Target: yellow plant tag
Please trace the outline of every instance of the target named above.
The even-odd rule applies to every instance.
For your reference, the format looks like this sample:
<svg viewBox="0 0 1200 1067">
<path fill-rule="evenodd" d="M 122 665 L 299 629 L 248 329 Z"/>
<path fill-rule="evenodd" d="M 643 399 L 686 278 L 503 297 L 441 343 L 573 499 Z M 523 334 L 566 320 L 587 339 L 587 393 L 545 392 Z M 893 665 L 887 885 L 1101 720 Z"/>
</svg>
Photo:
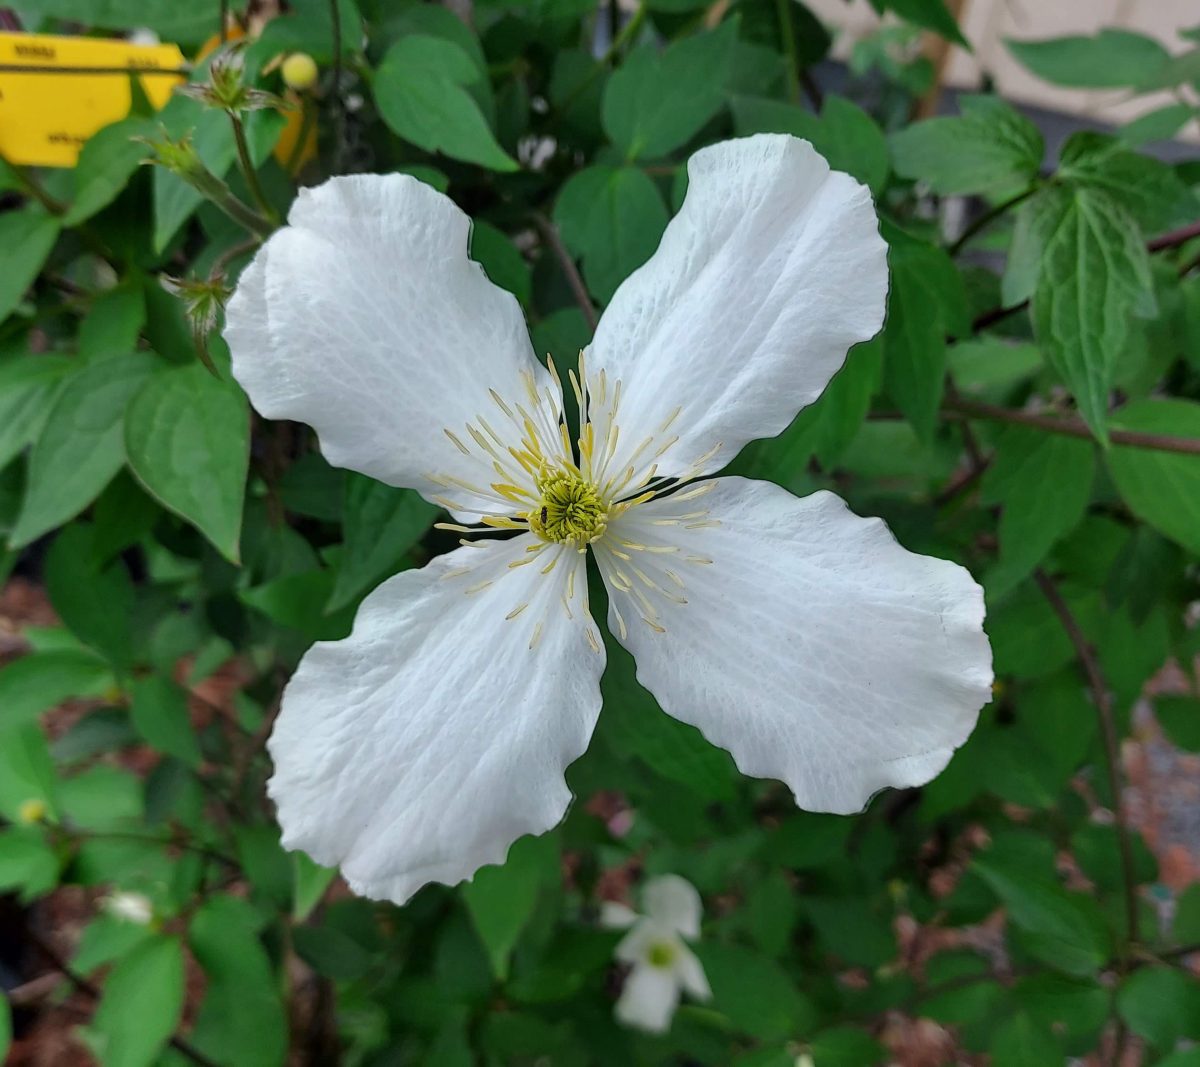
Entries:
<svg viewBox="0 0 1200 1067">
<path fill-rule="evenodd" d="M 74 167 L 83 144 L 99 129 L 127 116 L 131 106 L 129 71 L 141 72 L 138 79 L 149 101 L 158 109 L 168 101 L 174 87 L 185 79 L 183 55 L 175 44 L 137 45 L 125 41 L 17 33 L 0 33 L 0 155 L 10 162 L 25 165 Z"/>
</svg>

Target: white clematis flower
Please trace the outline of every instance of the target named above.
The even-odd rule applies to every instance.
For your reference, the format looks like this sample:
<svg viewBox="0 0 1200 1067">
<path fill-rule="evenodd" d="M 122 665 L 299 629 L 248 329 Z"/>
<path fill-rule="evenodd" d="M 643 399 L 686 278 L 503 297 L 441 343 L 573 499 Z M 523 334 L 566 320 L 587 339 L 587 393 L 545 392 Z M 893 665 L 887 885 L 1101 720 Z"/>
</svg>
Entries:
<svg viewBox="0 0 1200 1067">
<path fill-rule="evenodd" d="M 885 251 L 868 191 L 795 137 L 762 135 L 707 147 L 690 160 L 688 196 L 653 257 L 620 286 L 569 383 L 586 418 L 577 442 L 567 439 L 558 374 L 536 362 L 518 303 L 467 257 L 470 221 L 450 200 L 408 175 L 342 177 L 301 193 L 288 219 L 245 270 L 226 317 L 234 374 L 264 417 L 310 423 L 329 462 L 420 493 L 448 508 L 463 531 L 515 530 L 512 538 L 476 541 L 383 583 L 362 602 L 351 637 L 311 648 L 288 686 L 270 744 L 276 770 L 270 784 L 287 845 L 340 868 L 356 892 L 402 902 L 426 882 L 454 883 L 503 858 L 513 839 L 555 827 L 571 801 L 563 770 L 585 750 L 600 710 L 604 647 L 588 608 L 584 549 L 591 549 L 609 593 L 609 628 L 637 659 L 639 678 L 666 710 L 730 751 L 744 773 L 783 779 L 805 809 L 853 813 L 883 786 L 916 786 L 938 773 L 971 730 L 992 682 L 981 591 L 962 567 L 904 551 L 879 519 L 863 520 L 827 491 L 800 500 L 771 484 L 711 476 L 752 439 L 778 433 L 821 392 L 852 346 L 881 327 L 887 284 Z"/>
<path fill-rule="evenodd" d="M 630 930 L 616 947 L 615 958 L 631 967 L 615 1007 L 616 1018 L 623 1024 L 656 1033 L 668 1031 L 682 991 L 701 1001 L 711 999 L 711 990 L 701 964 L 684 941 L 699 938 L 702 907 L 698 891 L 679 875 L 668 874 L 649 880 L 642 890 L 643 915 L 618 903 L 605 903 L 601 915 L 603 926 Z"/>
</svg>

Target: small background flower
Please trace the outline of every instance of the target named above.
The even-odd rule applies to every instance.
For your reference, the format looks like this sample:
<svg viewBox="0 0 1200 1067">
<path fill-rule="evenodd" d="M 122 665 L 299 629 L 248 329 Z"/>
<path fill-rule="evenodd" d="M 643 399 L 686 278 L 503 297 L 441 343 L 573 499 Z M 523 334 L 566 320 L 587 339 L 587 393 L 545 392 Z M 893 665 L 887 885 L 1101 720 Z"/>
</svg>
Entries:
<svg viewBox="0 0 1200 1067">
<path fill-rule="evenodd" d="M 606 927 L 628 930 L 615 949 L 615 958 L 628 968 L 615 1009 L 616 1016 L 623 1024 L 653 1033 L 662 1033 L 668 1030 L 682 993 L 702 1002 L 710 999 L 712 994 L 701 963 L 686 943 L 699 939 L 703 905 L 695 887 L 678 875 L 666 874 L 649 879 L 640 889 L 641 909 L 636 912 L 621 903 L 605 902 L 602 906 L 601 921 Z"/>
</svg>

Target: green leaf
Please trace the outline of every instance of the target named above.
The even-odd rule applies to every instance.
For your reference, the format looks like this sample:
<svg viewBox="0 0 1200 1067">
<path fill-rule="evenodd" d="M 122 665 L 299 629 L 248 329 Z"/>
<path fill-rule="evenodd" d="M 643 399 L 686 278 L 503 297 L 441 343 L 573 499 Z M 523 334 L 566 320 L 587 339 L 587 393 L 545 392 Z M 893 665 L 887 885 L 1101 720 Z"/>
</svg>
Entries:
<svg viewBox="0 0 1200 1067">
<path fill-rule="evenodd" d="M 889 262 L 892 274 L 887 317 L 882 338 L 884 357 L 884 387 L 924 442 L 932 439 L 944 386 L 947 333 L 960 332 L 965 301 L 960 276 L 945 251 L 918 241 L 889 226 L 884 232 L 889 244 Z"/>
<path fill-rule="evenodd" d="M 143 287 L 134 279 L 104 291 L 96 297 L 79 327 L 78 346 L 80 358 L 90 361 L 123 355 L 136 351 L 139 336 L 146 319 L 146 307 Z"/>
<path fill-rule="evenodd" d="M 175 0 L 22 0 L 21 11 L 27 17 L 55 18 L 80 23 L 88 27 L 112 30 L 151 29 L 165 40 L 193 43 L 202 41 L 215 32 L 220 10 L 218 0 L 194 0 L 184 5 Z"/>
<path fill-rule="evenodd" d="M 1094 1051 L 1099 1034 L 1110 1014 L 1111 992 L 1095 981 L 1077 979 L 1047 971 L 1019 980 L 1015 988 L 1016 999 L 1026 1013 L 1059 1037 L 1068 1052 L 1079 1055 Z"/>
<path fill-rule="evenodd" d="M 312 56 L 321 66 L 333 61 L 334 56 L 333 39 L 333 20 L 329 0 L 290 0 L 285 11 L 267 21 L 258 39 L 249 50 L 250 55 L 265 61 L 281 53 L 304 52 Z M 357 51 L 363 36 L 362 19 L 354 0 L 338 0 L 336 7 L 339 17 L 342 48 L 344 52 Z"/>
<path fill-rule="evenodd" d="M 156 360 L 144 354 L 131 354 L 81 368 L 71 375 L 57 397 L 31 455 L 27 490 L 20 514 L 9 538 L 12 547 L 21 547 L 74 517 L 95 499 L 123 465 L 122 425 L 129 400 L 153 372 Z"/>
<path fill-rule="evenodd" d="M 319 974 L 342 981 L 349 981 L 363 976 L 370 966 L 371 958 L 367 950 L 345 932 L 329 926 L 297 926 L 293 932 L 294 946 L 298 955 Z"/>
<path fill-rule="evenodd" d="M 1097 438 L 1107 445 L 1107 410 L 1111 386 L 1121 352 L 1130 337 L 1130 320 L 1133 316 L 1148 317 L 1155 312 L 1155 300 L 1148 256 L 1136 224 L 1120 206 L 1098 190 L 1079 187 L 1057 191 L 1059 220 L 1044 248 L 1033 305 L 1034 330 L 1052 365 L 1075 396 L 1080 412 Z"/>
<path fill-rule="evenodd" d="M 1082 518 L 1090 498 L 1095 471 L 1094 447 L 1085 440 L 1014 427 L 1006 428 L 997 445 L 995 457 L 982 482 L 982 501 L 1003 506 L 999 525 L 1000 566 L 1009 587 L 1028 575 L 1046 556 L 1054 544 L 1073 529 Z"/>
<path fill-rule="evenodd" d="M 1170 740 L 1179 747 L 1192 752 L 1200 752 L 1200 698 L 1182 696 L 1157 696 L 1154 702 L 1155 716 Z"/>
<path fill-rule="evenodd" d="M 532 299 L 532 278 L 529 266 L 512 240 L 500 230 L 485 221 L 475 219 L 471 232 L 470 256 L 482 265 L 491 281 L 515 295 L 522 304 L 528 307 Z"/>
<path fill-rule="evenodd" d="M 338 640 L 348 635 L 352 626 L 354 605 L 348 605 L 331 613 L 327 607 L 332 595 L 335 579 L 332 571 L 325 569 L 314 569 L 297 573 L 285 574 L 261 585 L 240 591 L 238 595 L 242 602 L 262 613 L 280 626 L 294 629 L 303 633 L 311 639 L 324 640 Z"/>
<path fill-rule="evenodd" d="M 158 675 L 152 675 L 134 682 L 131 693 L 130 717 L 135 728 L 144 740 L 160 752 L 173 756 L 192 768 L 198 767 L 202 760 L 199 744 L 189 716 L 188 697 L 183 689 L 168 679 Z"/>
<path fill-rule="evenodd" d="M 317 864 L 301 851 L 290 852 L 293 870 L 293 899 L 292 918 L 297 923 L 304 923 L 322 899 L 326 890 L 337 874 L 337 869 L 324 867 Z"/>
<path fill-rule="evenodd" d="M 194 955 L 207 976 L 207 989 L 190 1041 L 219 1063 L 229 1063 L 239 1067 L 282 1067 L 287 1053 L 287 1022 L 280 998 L 278 979 L 256 934 L 260 921 L 249 903 L 229 896 L 213 895 L 201 905 L 192 920 L 187 936 Z"/>
<path fill-rule="evenodd" d="M 1010 386 L 1030 377 L 1042 367 L 1041 353 L 1035 345 L 1027 343 L 1011 343 L 995 336 L 984 336 L 975 339 L 960 341 L 947 350 L 947 363 L 956 385 L 962 392 L 981 391 Z"/>
<path fill-rule="evenodd" d="M 632 656 L 609 638 L 606 642 L 608 653 L 607 665 L 601 681 L 604 705 L 601 727 L 608 742 L 621 758 L 641 759 L 658 774 L 682 785 L 702 796 L 716 800 L 733 798 L 736 771 L 727 753 L 708 742 L 698 730 L 667 715 L 659 709 L 655 700 L 636 680 Z"/>
<path fill-rule="evenodd" d="M 62 221 L 64 226 L 76 226 L 105 208 L 122 192 L 131 177 L 150 152 L 148 146 L 133 139 L 153 136 L 157 130 L 156 123 L 139 117 L 130 117 L 104 127 L 91 136 L 83 147 L 74 170 L 74 198 Z"/>
<path fill-rule="evenodd" d="M 823 1030 L 812 1039 L 809 1048 L 813 1063 L 828 1067 L 871 1067 L 887 1061 L 887 1055 L 882 1046 L 865 1032 L 853 1027 L 845 1026 Z M 784 1067 L 794 1067 L 795 1059 L 789 1058 L 781 1062 Z"/>
<path fill-rule="evenodd" d="M 558 879 L 559 851 L 555 837 L 543 835 L 539 837 L 524 836 L 513 844 L 503 865 L 482 867 L 460 890 L 463 900 L 488 954 L 494 976 L 503 983 L 508 977 L 510 956 L 522 932 L 533 916 L 543 886 Z"/>
<path fill-rule="evenodd" d="M 0 322 L 17 307 L 25 292 L 34 281 L 55 244 L 61 228 L 60 221 L 38 206 L 32 204 L 18 210 L 6 211 L 0 215 L 0 248 L 5 249 L 5 268 L 0 274 Z"/>
<path fill-rule="evenodd" d="M 1193 883 L 1184 890 L 1176 900 L 1174 917 L 1172 921 L 1171 934 L 1173 943 L 1178 946 L 1192 945 L 1200 942 L 1200 883 Z"/>
<path fill-rule="evenodd" d="M 197 362 L 184 367 L 159 370 L 132 399 L 125 421 L 124 438 L 130 466 L 139 481 L 161 504 L 194 525 L 231 561 L 238 562 L 244 490 L 249 458 L 249 409 L 244 395 L 234 383 L 216 378 Z"/>
<path fill-rule="evenodd" d="M 1172 167 L 1156 159 L 1129 151 L 1119 140 L 1090 131 L 1080 131 L 1071 136 L 1060 151 L 1059 178 L 1105 192 L 1130 213 L 1146 232 L 1154 233 L 1192 220 L 1200 210 L 1200 203 Z"/>
<path fill-rule="evenodd" d="M 42 430 L 64 378 L 74 363 L 67 357 L 21 353 L 0 363 L 0 468 L 4 467 L 39 435 Z"/>
<path fill-rule="evenodd" d="M 1169 1051 L 1181 1038 L 1200 1039 L 1200 982 L 1193 976 L 1176 969 L 1164 967 L 1146 967 L 1135 972 L 1119 990 L 1116 1001 L 1118 1012 L 1133 1032 L 1143 1037 L 1161 1051 Z"/>
<path fill-rule="evenodd" d="M 360 474 L 350 474 L 346 479 L 343 530 L 344 545 L 327 610 L 335 610 L 344 607 L 383 578 L 398 572 L 405 557 L 427 532 L 439 509 L 412 490 L 395 488 Z"/>
<path fill-rule="evenodd" d="M 1132 512 L 1149 525 L 1194 553 L 1200 553 L 1200 455 L 1190 455 L 1117 444 L 1106 455 L 1109 470 L 1121 496 Z M 1136 401 L 1119 410 L 1110 420 L 1111 427 L 1126 430 L 1173 435 L 1200 441 L 1200 404 L 1189 400 L 1169 398 Z"/>
<path fill-rule="evenodd" d="M 52 817 L 56 811 L 56 778 L 55 769 L 42 728 L 34 723 L 25 723 L 0 729 L 0 813 L 12 822 L 18 822 L 20 806 L 28 800 L 41 800 Z"/>
<path fill-rule="evenodd" d="M 730 21 L 709 32 L 677 40 L 662 52 L 647 44 L 633 51 L 608 81 L 602 102 L 602 119 L 605 131 L 628 161 L 661 158 L 690 140 L 720 110 L 737 30 L 735 21 Z"/>
<path fill-rule="evenodd" d="M 764 1040 L 780 1039 L 804 1032 L 812 1026 L 816 1017 L 813 1007 L 798 990 L 786 972 L 775 962 L 746 948 L 714 942 L 702 942 L 694 947 L 713 991 L 712 1006 L 725 1015 L 740 1030 Z"/>
<path fill-rule="evenodd" d="M 32 721 L 40 714 L 70 697 L 97 696 L 112 684 L 112 676 L 106 664 L 90 652 L 64 649 L 30 653 L 0 668 L 0 727 L 7 728 Z"/>
<path fill-rule="evenodd" d="M 1021 870 L 1013 869 L 983 856 L 975 860 L 973 868 L 1005 903 L 1013 923 L 1031 936 L 1025 940 L 1026 947 L 1041 960 L 1069 974 L 1088 975 L 1095 973 L 1111 956 L 1111 937 L 1093 899 L 1066 892 L 1060 887 Z"/>
<path fill-rule="evenodd" d="M 6 1062 L 11 1045 L 12 1037 L 12 1023 L 11 1012 L 7 992 L 0 991 L 0 1062 Z"/>
<path fill-rule="evenodd" d="M 105 1067 L 149 1067 L 154 1063 L 178 1024 L 182 1014 L 184 994 L 184 962 L 179 938 L 161 935 L 141 943 L 117 963 L 105 983 L 102 998 L 90 1025 L 92 1043 Z"/>
<path fill-rule="evenodd" d="M 978 95 L 960 97 L 961 117 L 941 117 L 928 119 L 904 128 L 892 135 L 890 144 L 894 169 L 903 177 L 925 180 L 934 192 L 944 195 L 1018 191 L 1027 187 L 1037 178 L 1043 157 L 1044 145 L 1038 128 L 999 98 Z"/>
<path fill-rule="evenodd" d="M 1019 1013 L 1003 1023 L 995 1035 L 991 1048 L 992 1058 L 992 1067 L 1062 1067 L 1066 1058 L 1048 1028 L 1025 1013 Z"/>
<path fill-rule="evenodd" d="M 874 119 L 854 102 L 836 94 L 828 94 L 820 115 L 779 100 L 737 95 L 731 102 L 738 134 L 745 135 L 762 132 L 791 134 L 809 140 L 835 170 L 845 171 L 864 183 L 878 196 L 885 188 L 890 170 L 888 143 Z"/>
<path fill-rule="evenodd" d="M 1185 103 L 1175 103 L 1150 111 L 1120 128 L 1118 135 L 1122 142 L 1133 149 L 1148 143 L 1173 139 L 1180 130 L 1197 116 L 1198 110 L 1195 106 Z"/>
<path fill-rule="evenodd" d="M 603 303 L 607 303 L 620 283 L 634 270 L 648 260 L 656 248 L 668 221 L 667 212 L 657 188 L 645 173 L 635 168 L 600 165 L 587 168 L 572 176 L 562 187 L 554 210 L 554 219 L 569 250 L 582 259 L 584 277 L 592 294 Z"/>
<path fill-rule="evenodd" d="M 82 641 L 101 652 L 119 668 L 129 667 L 134 657 L 133 622 L 134 589 L 124 564 L 119 559 L 107 566 L 95 559 L 91 526 L 77 522 L 58 533 L 46 557 L 43 577 L 53 606 L 72 633 Z"/>
<path fill-rule="evenodd" d="M 1006 40 L 1006 44 L 1016 59 L 1035 75 L 1053 84 L 1077 88 L 1121 88 L 1137 86 L 1155 76 L 1170 58 L 1166 50 L 1156 39 L 1126 30 L 1102 29 L 1094 36 L 1069 36 L 1033 41 Z"/>
<path fill-rule="evenodd" d="M 872 4 L 877 11 L 890 10 L 896 13 L 901 18 L 934 31 L 949 40 L 959 44 L 970 50 L 969 42 L 964 38 L 953 16 L 943 0 L 872 0 Z"/>
<path fill-rule="evenodd" d="M 57 885 L 60 864 L 57 852 L 49 843 L 43 830 L 38 827 L 17 826 L 0 832 L 0 892 L 19 890 L 25 901 L 46 893 Z"/>
<path fill-rule="evenodd" d="M 375 73 L 373 92 L 383 120 L 399 136 L 421 148 L 501 171 L 514 171 L 519 166 L 498 144 L 479 105 L 469 90 L 484 77 L 474 60 L 456 44 L 443 38 L 417 34 L 401 38 L 388 51 Z"/>
</svg>

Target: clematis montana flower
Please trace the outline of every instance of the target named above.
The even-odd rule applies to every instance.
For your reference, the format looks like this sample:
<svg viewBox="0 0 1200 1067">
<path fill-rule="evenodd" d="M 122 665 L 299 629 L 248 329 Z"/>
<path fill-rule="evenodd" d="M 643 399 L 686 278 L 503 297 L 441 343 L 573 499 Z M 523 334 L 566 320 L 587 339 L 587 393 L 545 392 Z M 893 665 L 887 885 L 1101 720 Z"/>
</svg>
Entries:
<svg viewBox="0 0 1200 1067">
<path fill-rule="evenodd" d="M 711 990 L 701 964 L 684 941 L 699 938 L 702 907 L 699 895 L 690 883 L 678 875 L 663 875 L 648 881 L 641 892 L 644 915 L 618 903 L 605 903 L 601 916 L 602 925 L 629 931 L 616 947 L 615 958 L 631 967 L 615 1008 L 616 1018 L 626 1025 L 657 1033 L 668 1031 L 682 991 L 701 1001 L 711 999 Z"/>
<path fill-rule="evenodd" d="M 341 870 L 357 892 L 401 902 L 430 880 L 452 884 L 503 858 L 514 838 L 554 827 L 571 801 L 563 770 L 585 750 L 600 711 L 604 645 L 589 608 L 584 562 L 589 549 L 609 592 L 608 624 L 664 710 L 729 750 L 744 773 L 783 779 L 804 809 L 854 813 L 881 787 L 922 784 L 942 769 L 989 697 L 991 676 L 980 589 L 960 566 L 904 551 L 879 519 L 863 520 L 827 491 L 800 500 L 769 483 L 712 476 L 752 439 L 776 434 L 820 394 L 852 345 L 879 331 L 887 286 L 885 251 L 868 191 L 795 137 L 759 136 L 713 145 L 690 159 L 688 196 L 653 257 L 619 287 L 569 382 L 584 421 L 575 441 L 565 427 L 560 375 L 536 361 L 518 303 L 467 257 L 470 221 L 450 200 L 407 175 L 341 177 L 299 195 L 285 227 L 270 238 L 245 271 L 226 315 L 234 374 L 263 416 L 311 424 L 329 462 L 420 493 L 452 513 L 463 547 L 384 582 L 362 602 L 350 638 L 312 647 L 289 682 L 269 747 L 276 767 L 270 785 L 287 845 Z"/>
</svg>

